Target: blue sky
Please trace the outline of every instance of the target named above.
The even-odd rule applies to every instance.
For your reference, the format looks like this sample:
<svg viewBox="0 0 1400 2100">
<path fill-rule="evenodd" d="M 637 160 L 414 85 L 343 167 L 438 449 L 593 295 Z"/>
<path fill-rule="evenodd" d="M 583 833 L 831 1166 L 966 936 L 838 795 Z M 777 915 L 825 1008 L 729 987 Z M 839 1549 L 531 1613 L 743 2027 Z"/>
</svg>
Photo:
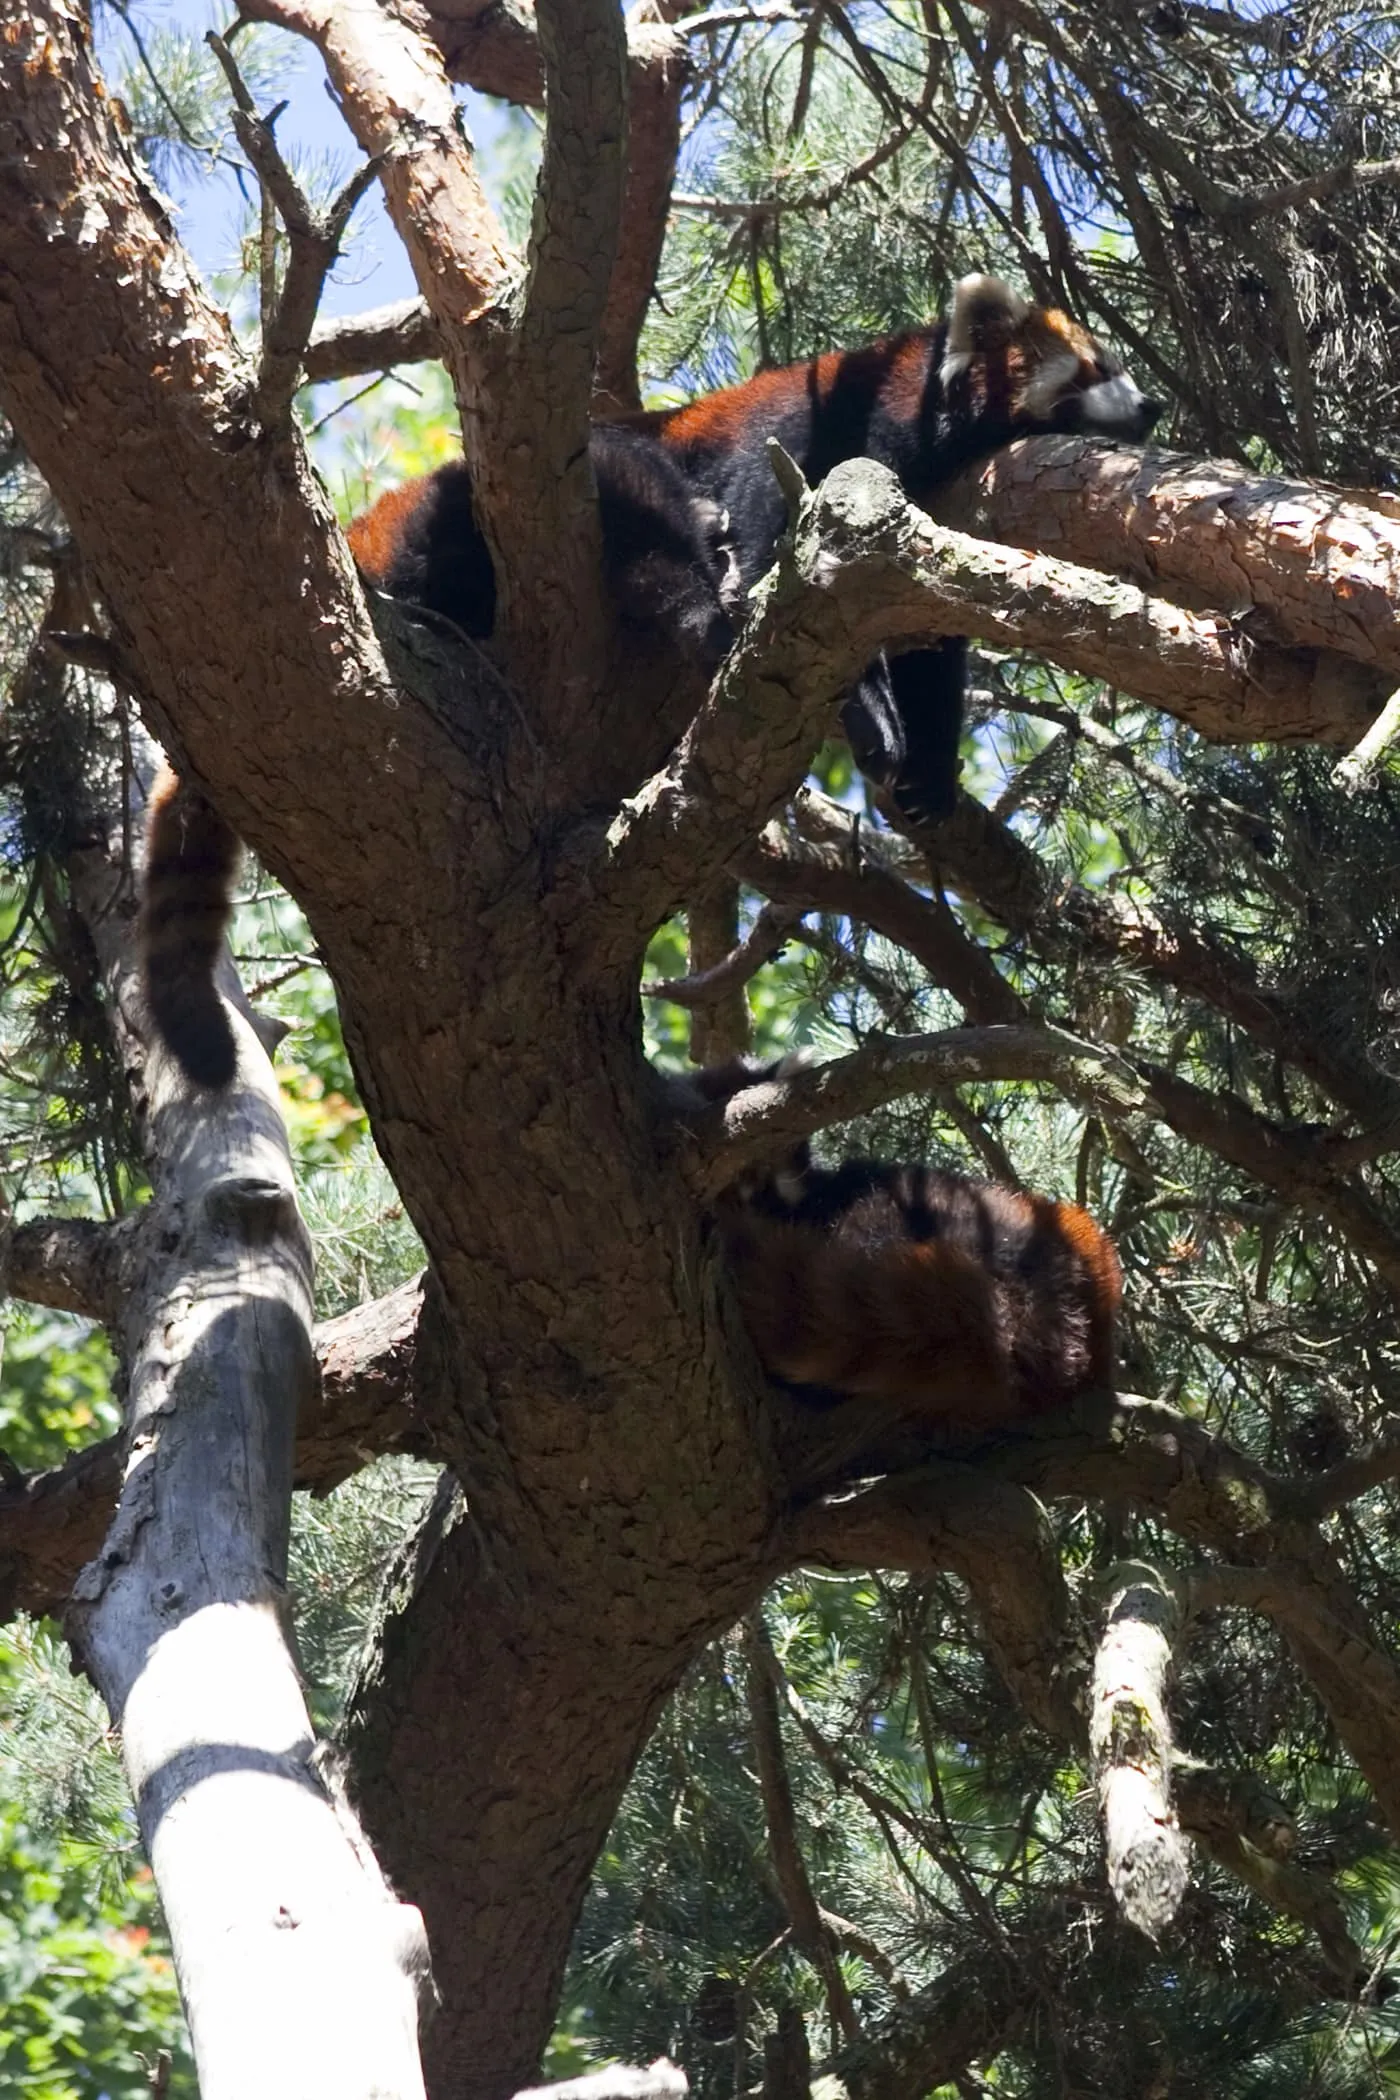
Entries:
<svg viewBox="0 0 1400 2100">
<path fill-rule="evenodd" d="M 343 181 L 359 163 L 358 149 L 328 90 L 318 53 L 302 40 L 277 32 L 261 32 L 275 66 L 273 102 L 286 98 L 287 107 L 277 124 L 278 141 L 293 164 L 328 163 Z M 384 214 L 379 188 L 375 184 L 358 208 L 346 252 L 323 298 L 321 311 L 328 315 L 350 313 L 406 297 L 416 290 L 406 256 Z M 161 172 L 164 188 L 176 206 L 179 235 L 208 281 L 233 264 L 245 213 L 234 171 L 221 165 L 206 174 L 176 167 Z M 149 50 L 173 30 L 200 42 L 208 28 L 227 29 L 235 11 L 203 0 L 143 0 L 129 9 L 131 22 Z M 112 85 L 140 62 L 133 37 L 115 8 L 101 8 L 95 24 L 99 60 Z M 471 133 L 483 153 L 483 176 L 492 187 L 491 145 L 500 137 L 504 121 L 499 107 L 469 91 L 459 91 Z"/>
</svg>

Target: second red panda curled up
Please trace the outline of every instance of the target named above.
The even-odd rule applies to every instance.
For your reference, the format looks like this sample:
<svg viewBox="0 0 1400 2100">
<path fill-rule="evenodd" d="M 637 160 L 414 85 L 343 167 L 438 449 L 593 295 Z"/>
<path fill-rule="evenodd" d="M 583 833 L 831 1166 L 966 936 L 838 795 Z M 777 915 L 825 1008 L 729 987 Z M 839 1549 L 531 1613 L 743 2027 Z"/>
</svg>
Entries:
<svg viewBox="0 0 1400 2100">
<path fill-rule="evenodd" d="M 811 1395 L 863 1397 L 891 1402 L 900 1418 L 970 1437 L 1067 1409 L 1081 1392 L 1112 1387 L 1121 1272 L 1114 1246 L 1087 1214 L 1075 1205 L 927 1167 L 853 1158 L 832 1169 L 814 1166 L 804 1147 L 779 1169 L 746 1174 L 720 1197 L 715 1210 L 740 1308 L 759 1357 L 770 1376 Z M 721 1100 L 772 1073 L 731 1066 L 692 1076 L 703 1099 Z"/>
</svg>

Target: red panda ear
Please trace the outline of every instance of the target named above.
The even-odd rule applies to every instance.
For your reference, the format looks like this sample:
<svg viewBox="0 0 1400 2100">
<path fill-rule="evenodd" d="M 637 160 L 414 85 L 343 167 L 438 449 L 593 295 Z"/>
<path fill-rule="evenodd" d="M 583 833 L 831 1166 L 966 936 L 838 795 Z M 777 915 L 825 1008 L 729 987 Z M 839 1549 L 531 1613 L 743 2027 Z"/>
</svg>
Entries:
<svg viewBox="0 0 1400 2100">
<path fill-rule="evenodd" d="M 961 357 L 1006 347 L 1031 310 L 1030 303 L 998 277 L 976 273 L 964 277 L 955 288 L 945 348 L 945 357 Z"/>
</svg>

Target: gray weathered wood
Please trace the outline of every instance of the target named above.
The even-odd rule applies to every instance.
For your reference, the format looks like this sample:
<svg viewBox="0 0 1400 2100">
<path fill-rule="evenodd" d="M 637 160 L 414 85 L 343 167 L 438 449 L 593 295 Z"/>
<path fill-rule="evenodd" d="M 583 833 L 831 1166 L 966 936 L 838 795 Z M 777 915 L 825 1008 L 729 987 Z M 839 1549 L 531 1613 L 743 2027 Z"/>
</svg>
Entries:
<svg viewBox="0 0 1400 2100">
<path fill-rule="evenodd" d="M 70 1638 L 122 1731 L 123 1756 L 173 1943 L 204 2099 L 413 2100 L 424 2091 L 417 2046 L 417 1998 L 428 1964 L 420 1914 L 393 1898 L 318 1748 L 287 1639 L 286 1568 L 295 1420 L 316 1376 L 311 1341 L 311 1249 L 298 1209 L 274 1077 L 249 1017 L 234 1009 L 240 1063 L 234 1086 L 218 1096 L 194 1088 L 157 1046 L 142 1051 L 129 910 L 112 909 L 113 867 L 96 852 L 75 873 L 94 930 L 148 1135 L 155 1192 L 125 1261 L 120 1336 L 128 1377 L 127 1442 L 121 1500 L 101 1554 L 82 1571 L 69 1615 Z"/>
</svg>

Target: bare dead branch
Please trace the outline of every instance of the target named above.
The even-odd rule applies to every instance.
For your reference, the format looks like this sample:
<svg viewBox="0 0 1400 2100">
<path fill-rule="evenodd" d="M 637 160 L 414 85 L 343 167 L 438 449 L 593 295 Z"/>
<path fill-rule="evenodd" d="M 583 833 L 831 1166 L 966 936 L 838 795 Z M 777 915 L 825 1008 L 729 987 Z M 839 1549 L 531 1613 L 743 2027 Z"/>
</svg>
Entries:
<svg viewBox="0 0 1400 2100">
<path fill-rule="evenodd" d="M 422 1280 L 416 1280 L 316 1328 L 313 1339 L 320 1375 L 298 1414 L 294 1468 L 295 1486 L 326 1493 L 374 1457 L 395 1453 L 420 1457 L 432 1456 L 428 1436 L 414 1405 L 413 1379 Z M 22 1609 L 36 1615 L 61 1616 L 80 1569 L 97 1555 L 111 1521 L 121 1482 L 121 1438 L 115 1437 L 76 1453 L 57 1469 L 0 1482 L 0 1622 Z"/>
<path fill-rule="evenodd" d="M 404 364 L 434 359 L 441 355 L 437 326 L 425 301 L 415 297 L 349 317 L 317 320 L 306 348 L 303 376 L 306 384 L 350 378 Z"/>
<path fill-rule="evenodd" d="M 643 996 L 664 999 L 688 1008 L 702 1008 L 726 998 L 735 988 L 744 986 L 775 954 L 779 953 L 803 915 L 799 908 L 769 905 L 760 911 L 745 938 L 706 968 L 694 969 L 683 979 L 645 981 L 642 987 Z M 711 1057 L 694 1057 L 694 1062 L 714 1062 Z M 695 938 L 692 926 L 692 959 L 695 963 Z"/>
<path fill-rule="evenodd" d="M 849 2042 L 860 2032 L 855 2010 L 837 1958 L 835 1945 L 816 1898 L 803 1857 L 781 1730 L 779 1695 L 782 1674 L 758 1609 L 746 1616 L 743 1628 L 747 1697 L 770 1852 L 779 1893 L 790 1924 L 793 1941 L 816 1970 L 825 1991 L 833 2031 Z"/>
<path fill-rule="evenodd" d="M 1384 1654 L 1328 1542 L 1314 1523 L 1294 1515 L 1292 1483 L 1278 1481 L 1219 1436 L 1161 1403 L 1119 1393 L 1112 1446 L 1075 1435 L 1022 1441 L 1017 1448 L 991 1454 L 985 1464 L 998 1476 L 1017 1479 L 1041 1494 L 1118 1495 L 1139 1507 L 1151 1507 L 1182 1537 L 1241 1570 L 1232 1596 L 1273 1616 L 1367 1780 L 1391 1831 L 1400 1830 L 1400 1781 L 1394 1769 L 1393 1744 L 1400 1725 L 1400 1673 Z M 1206 1576 L 1197 1577 L 1199 1597 L 1224 1594 L 1205 1588 Z"/>
<path fill-rule="evenodd" d="M 1333 771 L 1333 782 L 1343 790 L 1354 794 L 1373 784 L 1380 772 L 1383 763 L 1400 738 L 1400 687 L 1389 698 L 1366 733 Z"/>
<path fill-rule="evenodd" d="M 1087 1749 L 1082 1667 L 1066 1640 L 1068 1601 L 1054 1537 L 1038 1502 L 1002 1503 L 988 1470 L 941 1463 L 812 1505 L 798 1519 L 789 1539 L 795 1558 L 837 1568 L 950 1569 L 967 1582 L 997 1665 L 1027 1710 L 1050 1734 L 1084 1756 Z M 1322 1877 L 1269 1876 L 1261 1866 L 1287 1853 L 1291 1822 L 1279 1801 L 1250 1773 L 1230 1774 L 1177 1759 L 1170 1774 L 1181 1828 L 1271 1904 L 1317 1933 L 1324 1952 L 1352 1991 L 1358 1971 L 1354 1948 L 1337 1931 L 1345 1923 L 1335 1893 Z M 1209 1481 L 1210 1469 L 1194 1470 L 1211 1450 L 1228 1471 L 1232 1454 L 1202 1430 L 1189 1476 Z M 860 1778 L 842 1766 L 831 1767 L 836 1784 L 861 1792 Z M 1088 1492 L 1136 1496 L 1140 1481 L 1111 1490 L 1104 1479 Z M 1105 1454 L 1116 1447 L 1128 1473 L 1134 1471 L 1135 1455 L 1116 1441 L 1098 1446 Z M 1072 1460 L 1055 1485 L 1061 1493 L 1076 1493 Z M 831 1765 L 830 1750 L 807 1730 L 812 1747 Z M 1289 1484 L 1277 1481 L 1271 1489 L 1286 1499 Z"/>
<path fill-rule="evenodd" d="M 649 2065 L 640 2067 L 619 2063 L 609 2065 L 598 2071 L 521 2090 L 513 2100 L 685 2100 L 690 2085 L 684 2071 L 664 2057 L 658 2057 Z"/>
<path fill-rule="evenodd" d="M 1104 1828 L 1109 1885 L 1125 1918 L 1155 1941 L 1174 1920 L 1185 1890 L 1189 1856 L 1171 1802 L 1172 1734 L 1165 1701 L 1181 1607 L 1173 1585 L 1157 1570 L 1142 1564 L 1113 1571 L 1104 1629 L 1097 1648 L 1090 1691 L 1089 1746 Z"/>
<path fill-rule="evenodd" d="M 276 146 L 272 117 L 260 118 L 227 43 L 211 29 L 205 38 L 225 75 L 232 96 L 234 131 L 257 175 L 265 196 L 274 202 L 288 237 L 288 261 L 280 295 L 264 301 L 262 359 L 253 408 L 262 431 L 280 431 L 287 425 L 325 281 L 336 260 L 353 210 L 379 171 L 373 159 L 358 170 L 323 214 L 313 209 Z"/>
<path fill-rule="evenodd" d="M 333 6 L 329 0 L 254 0 L 244 11 L 246 18 L 272 22 L 309 40 L 321 51 L 338 101 L 362 149 L 380 168 L 386 203 L 431 308 L 458 352 L 471 322 L 495 306 L 509 275 L 511 257 L 475 172 L 439 52 L 425 36 L 413 34 L 404 18 Z"/>
</svg>

